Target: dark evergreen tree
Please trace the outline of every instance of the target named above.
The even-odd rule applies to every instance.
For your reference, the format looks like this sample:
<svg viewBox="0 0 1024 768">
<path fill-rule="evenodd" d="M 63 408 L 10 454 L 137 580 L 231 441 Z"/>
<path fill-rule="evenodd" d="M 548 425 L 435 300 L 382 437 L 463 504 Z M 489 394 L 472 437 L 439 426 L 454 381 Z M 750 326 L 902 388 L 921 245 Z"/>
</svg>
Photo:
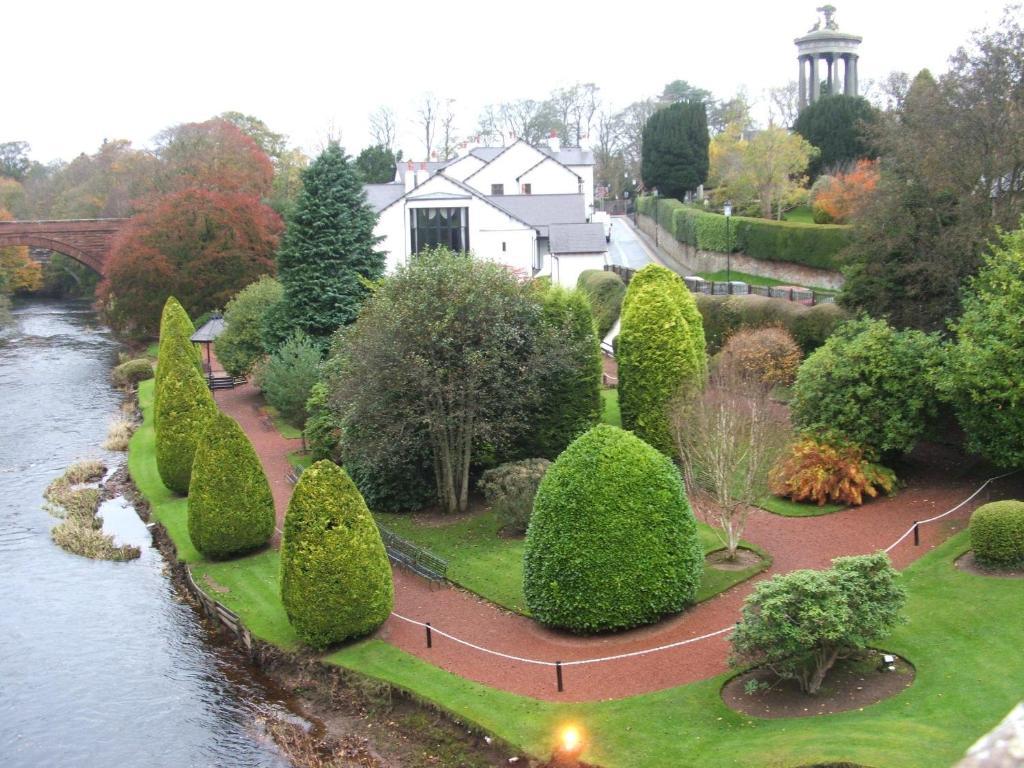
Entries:
<svg viewBox="0 0 1024 768">
<path fill-rule="evenodd" d="M 397 157 L 391 149 L 380 145 L 375 145 L 363 149 L 355 160 L 355 165 L 365 183 L 386 183 L 391 182 L 395 179 Z"/>
<path fill-rule="evenodd" d="M 380 239 L 373 234 L 377 216 L 365 200 L 360 175 L 350 159 L 335 141 L 302 173 L 304 187 L 290 220 L 277 257 L 278 277 L 284 288 L 283 310 L 272 319 L 278 324 L 287 324 L 287 328 L 277 328 L 271 336 L 286 338 L 290 330 L 299 330 L 313 337 L 325 337 L 354 320 L 368 291 L 365 281 L 381 278 L 384 270 L 384 253 L 375 248 Z"/>
<path fill-rule="evenodd" d="M 709 168 L 709 138 L 706 109 L 702 102 L 687 101 L 673 104 L 654 113 L 648 120 L 643 130 L 642 143 L 641 172 L 645 186 L 657 189 L 663 196 L 681 199 L 706 181 Z"/>
<path fill-rule="evenodd" d="M 811 178 L 862 158 L 872 157 L 874 153 L 869 135 L 871 127 L 878 120 L 878 111 L 865 98 L 838 94 L 822 97 L 801 111 L 794 125 L 794 130 L 820 150 L 820 155 L 810 163 L 809 171 Z"/>
</svg>

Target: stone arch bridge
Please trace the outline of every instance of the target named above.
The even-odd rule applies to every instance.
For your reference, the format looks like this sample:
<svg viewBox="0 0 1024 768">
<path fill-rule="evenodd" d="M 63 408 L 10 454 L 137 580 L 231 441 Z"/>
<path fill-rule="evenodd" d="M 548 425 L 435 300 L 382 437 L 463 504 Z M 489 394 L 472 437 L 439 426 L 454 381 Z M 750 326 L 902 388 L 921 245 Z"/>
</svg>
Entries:
<svg viewBox="0 0 1024 768">
<path fill-rule="evenodd" d="M 107 262 L 114 240 L 129 219 L 82 219 L 78 220 L 11 221 L 0 222 L 0 246 L 24 246 L 47 249 L 67 256 L 91 268 L 102 276 L 106 276 Z"/>
</svg>

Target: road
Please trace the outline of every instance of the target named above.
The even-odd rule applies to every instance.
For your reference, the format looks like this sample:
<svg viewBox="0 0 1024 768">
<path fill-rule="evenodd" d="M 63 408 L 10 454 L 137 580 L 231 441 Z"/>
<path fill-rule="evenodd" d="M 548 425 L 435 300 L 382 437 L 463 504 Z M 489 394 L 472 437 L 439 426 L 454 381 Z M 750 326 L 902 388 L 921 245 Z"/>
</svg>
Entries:
<svg viewBox="0 0 1024 768">
<path fill-rule="evenodd" d="M 635 269 L 639 269 L 649 263 L 658 261 L 643 242 L 639 238 L 625 218 L 620 216 L 615 216 L 612 220 L 611 241 L 608 246 L 609 263 Z"/>
</svg>

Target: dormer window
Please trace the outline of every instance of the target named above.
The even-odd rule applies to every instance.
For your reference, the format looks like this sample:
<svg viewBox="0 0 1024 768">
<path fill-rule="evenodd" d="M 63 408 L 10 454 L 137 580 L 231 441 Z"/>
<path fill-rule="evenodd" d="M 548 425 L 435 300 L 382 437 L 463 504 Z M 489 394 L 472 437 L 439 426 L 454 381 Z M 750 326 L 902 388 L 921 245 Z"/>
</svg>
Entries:
<svg viewBox="0 0 1024 768">
<path fill-rule="evenodd" d="M 491 184 L 491 196 L 499 196 L 504 195 L 504 184 Z"/>
</svg>

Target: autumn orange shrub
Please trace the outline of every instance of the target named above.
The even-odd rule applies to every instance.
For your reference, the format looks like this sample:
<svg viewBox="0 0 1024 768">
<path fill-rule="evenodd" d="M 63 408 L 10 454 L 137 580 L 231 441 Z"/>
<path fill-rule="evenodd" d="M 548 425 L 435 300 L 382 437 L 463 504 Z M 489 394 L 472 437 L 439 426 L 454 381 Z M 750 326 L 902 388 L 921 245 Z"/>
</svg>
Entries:
<svg viewBox="0 0 1024 768">
<path fill-rule="evenodd" d="M 845 223 L 860 209 L 877 186 L 879 179 L 878 161 L 859 160 L 851 172 L 837 174 L 826 179 L 814 193 L 812 205 L 816 223 Z"/>
<path fill-rule="evenodd" d="M 742 329 L 729 336 L 717 360 L 719 370 L 744 381 L 761 384 L 767 387 L 793 384 L 802 356 L 801 350 L 789 332 L 781 327 L 771 327 Z"/>
<path fill-rule="evenodd" d="M 873 498 L 881 492 L 888 494 L 896 487 L 896 476 L 892 470 L 867 460 L 864 449 L 854 445 L 836 445 L 820 442 L 810 437 L 803 437 L 792 445 L 770 472 L 769 487 L 772 493 L 799 502 L 814 502 L 820 506 L 830 502 L 856 506 L 862 504 L 865 496 Z"/>
</svg>

